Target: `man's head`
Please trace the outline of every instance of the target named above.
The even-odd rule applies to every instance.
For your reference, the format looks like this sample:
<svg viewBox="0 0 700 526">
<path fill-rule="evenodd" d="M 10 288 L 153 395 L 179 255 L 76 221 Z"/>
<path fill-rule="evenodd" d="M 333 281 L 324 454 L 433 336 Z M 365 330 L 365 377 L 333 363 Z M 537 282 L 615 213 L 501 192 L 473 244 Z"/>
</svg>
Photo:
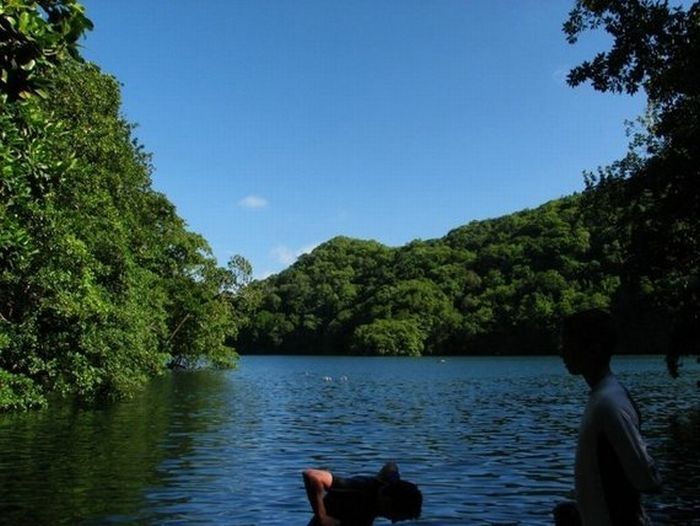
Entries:
<svg viewBox="0 0 700 526">
<path fill-rule="evenodd" d="M 612 354 L 617 343 L 616 331 L 610 313 L 600 309 L 589 309 L 566 317 L 563 321 L 561 333 L 561 354 L 566 367 L 569 372 L 576 375 L 581 374 L 594 373 L 602 368 L 607 368 Z"/>
<path fill-rule="evenodd" d="M 379 498 L 380 506 L 382 511 L 381 515 L 394 522 L 411 519 L 416 519 L 420 517 L 422 506 L 422 494 L 416 485 L 410 482 L 401 480 L 397 480 L 382 487 L 379 494 Z"/>
</svg>

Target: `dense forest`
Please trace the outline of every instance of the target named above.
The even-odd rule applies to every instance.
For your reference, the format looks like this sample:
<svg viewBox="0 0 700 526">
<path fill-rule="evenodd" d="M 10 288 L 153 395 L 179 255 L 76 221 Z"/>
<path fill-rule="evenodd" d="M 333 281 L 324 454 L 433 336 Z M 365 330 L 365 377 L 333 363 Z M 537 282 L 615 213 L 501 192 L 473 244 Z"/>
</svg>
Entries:
<svg viewBox="0 0 700 526">
<path fill-rule="evenodd" d="M 582 211 L 580 195 L 496 219 L 474 222 L 452 231 L 441 239 L 413 242 L 398 248 L 389 248 L 376 242 L 337 237 L 319 246 L 282 273 L 252 284 L 246 292 L 251 319 L 239 334 L 238 345 L 243 353 L 344 353 L 382 355 L 457 354 L 535 354 L 556 352 L 557 326 L 562 316 L 587 307 L 608 307 L 621 279 L 605 270 L 620 253 L 615 247 L 596 247 Z"/>
<path fill-rule="evenodd" d="M 117 80 L 79 58 L 77 40 L 91 25 L 79 3 L 68 1 L 0 2 L 0 333 L 0 411 L 45 405 L 50 394 L 87 401 L 128 396 L 149 378 L 173 365 L 185 365 L 202 360 L 221 367 L 235 364 L 236 354 L 224 341 L 236 331 L 228 295 L 235 285 L 235 275 L 219 267 L 203 237 L 189 231 L 166 197 L 152 189 L 149 156 L 133 136 L 133 126 L 120 115 L 120 89 Z"/>
<path fill-rule="evenodd" d="M 610 307 L 623 333 L 623 351 L 667 353 L 670 372 L 676 375 L 679 355 L 698 353 L 700 289 L 700 4 L 678 9 L 653 0 L 576 0 L 563 31 L 572 45 L 583 32 L 600 29 L 611 36 L 611 49 L 572 69 L 567 80 L 573 86 L 589 82 L 598 92 L 645 92 L 650 108 L 633 131 L 628 156 L 586 176 L 586 192 L 495 219 L 470 223 L 436 239 L 390 248 L 376 242 L 337 237 L 327 242 L 278 275 L 250 283 L 251 266 L 243 257 L 233 257 L 227 268 L 220 268 L 204 238 L 190 231 L 169 199 L 152 188 L 150 157 L 121 113 L 119 81 L 80 58 L 78 42 L 93 26 L 77 0 L 0 0 L 0 411 L 42 406 L 53 396 L 91 401 L 129 396 L 149 378 L 170 368 L 204 363 L 224 367 L 236 364 L 235 346 L 248 353 L 342 353 L 382 355 L 550 353 L 556 350 L 560 316 L 590 306 Z"/>
</svg>

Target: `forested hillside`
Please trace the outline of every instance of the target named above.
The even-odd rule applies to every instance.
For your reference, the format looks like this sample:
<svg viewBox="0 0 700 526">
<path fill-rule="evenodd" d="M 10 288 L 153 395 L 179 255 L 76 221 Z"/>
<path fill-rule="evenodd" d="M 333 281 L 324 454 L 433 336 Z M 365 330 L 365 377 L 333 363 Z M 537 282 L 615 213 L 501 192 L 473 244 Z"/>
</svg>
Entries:
<svg viewBox="0 0 700 526">
<path fill-rule="evenodd" d="M 580 197 L 574 196 L 493 220 L 476 221 L 452 231 L 440 239 L 414 242 L 392 249 L 375 242 L 338 237 L 323 244 L 282 273 L 252 285 L 247 293 L 252 300 L 249 325 L 241 331 L 238 341 L 241 351 L 252 353 L 344 353 L 379 355 L 555 353 L 558 322 L 561 316 L 586 307 L 608 306 L 620 278 L 604 271 L 608 259 L 616 257 L 614 247 L 595 247 L 580 211 Z"/>
<path fill-rule="evenodd" d="M 551 202 L 537 209 L 464 226 L 439 239 L 390 249 L 376 243 L 340 238 L 329 241 L 279 275 L 253 285 L 237 303 L 252 315 L 239 340 L 244 352 L 397 354 L 550 353 L 556 350 L 556 324 L 562 315 L 592 306 L 610 307 L 622 335 L 622 352 L 666 352 L 670 373 L 677 376 L 680 355 L 700 353 L 700 110 L 700 1 L 677 7 L 651 0 L 599 1 L 577 0 L 562 28 L 570 45 L 584 33 L 598 29 L 610 36 L 611 47 L 570 70 L 566 81 L 572 86 L 588 83 L 598 92 L 646 94 L 649 110 L 630 130 L 631 140 L 627 155 L 611 165 L 585 175 L 586 190 L 582 196 Z"/>
</svg>

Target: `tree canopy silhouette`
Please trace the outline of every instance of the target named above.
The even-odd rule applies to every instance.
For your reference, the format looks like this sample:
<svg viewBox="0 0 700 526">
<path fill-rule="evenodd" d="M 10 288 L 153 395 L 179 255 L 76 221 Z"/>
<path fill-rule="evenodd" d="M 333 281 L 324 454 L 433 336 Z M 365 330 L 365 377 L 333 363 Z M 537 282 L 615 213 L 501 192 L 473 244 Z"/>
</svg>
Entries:
<svg viewBox="0 0 700 526">
<path fill-rule="evenodd" d="M 648 98 L 648 113 L 635 134 L 626 158 L 589 176 L 587 210 L 599 221 L 608 220 L 611 226 L 608 236 L 622 245 L 624 257 L 613 271 L 622 277 L 622 286 L 616 300 L 617 311 L 629 320 L 634 314 L 630 308 L 641 303 L 649 316 L 663 319 L 664 325 L 671 328 L 665 336 L 670 370 L 676 375 L 679 354 L 698 353 L 700 318 L 700 5 L 697 1 L 686 9 L 669 6 L 668 2 L 645 0 L 578 0 L 563 28 L 570 43 L 574 43 L 582 32 L 602 27 L 613 39 L 611 49 L 601 53 L 571 70 L 567 81 L 573 86 L 588 82 L 600 92 L 636 92 L 642 89 Z"/>
</svg>

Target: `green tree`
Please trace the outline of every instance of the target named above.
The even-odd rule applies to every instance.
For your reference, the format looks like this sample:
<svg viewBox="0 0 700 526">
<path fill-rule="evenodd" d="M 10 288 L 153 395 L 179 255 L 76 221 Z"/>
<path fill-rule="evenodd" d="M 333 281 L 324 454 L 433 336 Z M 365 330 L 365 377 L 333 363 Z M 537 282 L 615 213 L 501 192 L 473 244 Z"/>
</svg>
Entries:
<svg viewBox="0 0 700 526">
<path fill-rule="evenodd" d="M 370 323 L 357 327 L 354 332 L 352 344 L 354 351 L 358 354 L 404 356 L 419 356 L 423 350 L 423 343 L 425 336 L 421 330 L 419 321 L 414 318 L 405 318 L 401 319 L 378 319 Z"/>
<path fill-rule="evenodd" d="M 623 256 L 618 271 L 623 280 L 617 305 L 623 317 L 634 317 L 628 306 L 641 302 L 648 306 L 646 317 L 661 320 L 661 324 L 673 327 L 667 341 L 669 369 L 676 375 L 679 353 L 698 352 L 699 341 L 697 329 L 700 325 L 700 103 L 700 4 L 696 1 L 686 9 L 679 7 L 672 8 L 665 2 L 646 0 L 600 1 L 578 0 L 563 28 L 570 43 L 574 43 L 582 32 L 601 27 L 613 38 L 610 51 L 600 53 L 571 71 L 568 78 L 572 87 L 588 81 L 598 91 L 634 93 L 642 89 L 648 98 L 649 110 L 642 129 L 636 134 L 626 158 L 588 177 L 588 209 L 599 225 L 604 217 L 613 218 L 614 232 L 607 231 L 606 239 L 620 243 Z M 638 317 L 637 328 L 644 324 L 644 316 Z"/>
<path fill-rule="evenodd" d="M 169 200 L 151 188 L 150 157 L 133 137 L 133 127 L 120 116 L 120 95 L 118 81 L 101 73 L 97 67 L 68 58 L 58 59 L 58 51 L 45 47 L 55 67 L 40 69 L 25 79 L 32 86 L 42 85 L 47 97 L 14 94 L 4 85 L 5 101 L 0 107 L 0 291 L 0 411 L 44 405 L 50 393 L 90 401 L 129 396 L 151 377 L 164 371 L 169 363 L 232 365 L 237 355 L 225 340 L 235 334 L 235 321 L 225 292 L 238 279 L 217 265 L 204 238 L 189 231 Z M 3 3 L 0 19 L 17 17 L 29 38 L 37 28 L 21 14 L 33 10 L 56 31 L 52 17 L 81 16 L 82 8 L 75 2 Z M 68 50 L 74 37 L 70 24 L 63 26 Z"/>
<path fill-rule="evenodd" d="M 250 262 L 243 256 L 236 254 L 230 258 L 227 264 L 228 274 L 231 278 L 229 283 L 226 284 L 226 288 L 228 292 L 235 293 L 241 291 L 250 284 L 253 278 L 253 268 Z"/>
</svg>

